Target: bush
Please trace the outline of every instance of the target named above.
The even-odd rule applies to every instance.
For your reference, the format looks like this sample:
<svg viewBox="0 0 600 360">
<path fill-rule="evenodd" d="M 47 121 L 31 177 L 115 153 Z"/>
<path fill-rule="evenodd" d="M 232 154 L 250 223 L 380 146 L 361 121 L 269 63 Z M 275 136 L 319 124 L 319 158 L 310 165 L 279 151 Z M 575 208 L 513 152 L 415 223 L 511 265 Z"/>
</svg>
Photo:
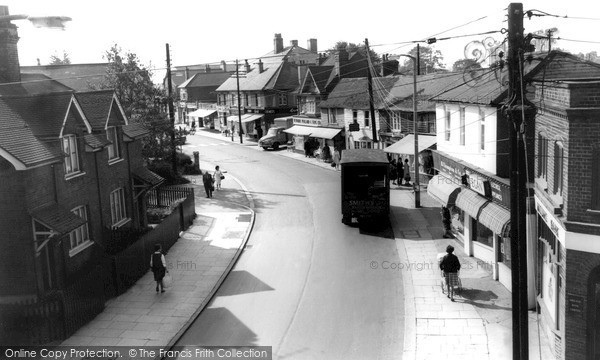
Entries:
<svg viewBox="0 0 600 360">
<path fill-rule="evenodd" d="M 190 183 L 188 179 L 183 178 L 180 174 L 173 171 L 172 166 L 170 161 L 158 160 L 148 164 L 148 169 L 154 172 L 159 175 L 165 179 L 165 185 L 174 185 Z"/>
<path fill-rule="evenodd" d="M 198 168 L 195 167 L 193 162 L 190 156 L 186 154 L 182 153 L 177 153 L 177 161 L 178 169 L 185 175 L 197 175 L 201 174 L 201 173 L 198 166 Z"/>
</svg>

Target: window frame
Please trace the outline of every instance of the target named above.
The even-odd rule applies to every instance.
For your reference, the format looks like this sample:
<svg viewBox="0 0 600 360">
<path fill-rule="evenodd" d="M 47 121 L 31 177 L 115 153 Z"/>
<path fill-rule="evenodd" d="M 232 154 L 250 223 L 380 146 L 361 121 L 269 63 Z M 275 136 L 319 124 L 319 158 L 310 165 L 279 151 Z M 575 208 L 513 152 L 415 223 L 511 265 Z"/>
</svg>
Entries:
<svg viewBox="0 0 600 360">
<path fill-rule="evenodd" d="M 81 173 L 80 161 L 79 156 L 77 140 L 77 136 L 74 134 L 68 134 L 62 136 L 62 149 L 66 156 L 63 162 L 66 177 L 73 175 Z"/>
<path fill-rule="evenodd" d="M 548 141 L 543 132 L 538 133 L 537 155 L 538 165 L 537 177 L 545 179 L 547 182 L 548 178 Z"/>
<path fill-rule="evenodd" d="M 370 127 L 370 112 L 368 111 L 364 111 L 364 127 Z"/>
<path fill-rule="evenodd" d="M 118 128 L 115 126 L 107 127 L 106 134 L 107 139 L 112 143 L 107 146 L 109 163 L 117 161 L 121 159 L 121 148 L 118 139 L 119 139 L 118 134 L 119 136 Z M 114 134 L 114 138 L 115 139 L 111 138 L 111 134 Z"/>
<path fill-rule="evenodd" d="M 288 102 L 287 93 L 279 93 L 278 96 L 278 106 L 287 106 L 288 104 Z"/>
<path fill-rule="evenodd" d="M 112 191 L 109 198 L 110 199 L 111 219 L 111 223 L 113 227 L 118 227 L 127 222 L 129 219 L 127 216 L 127 209 L 125 201 L 125 193 L 124 188 L 119 188 Z"/>
<path fill-rule="evenodd" d="M 444 128 L 445 136 L 445 141 L 451 141 L 451 113 L 449 110 L 445 110 L 445 124 Z"/>
<path fill-rule="evenodd" d="M 89 234 L 88 210 L 86 205 L 82 205 L 76 207 L 71 210 L 71 212 L 85 220 L 85 223 L 79 227 L 73 230 L 69 234 L 69 256 L 73 256 L 80 252 L 91 244 L 91 239 Z"/>
<path fill-rule="evenodd" d="M 554 180 L 553 189 L 555 194 L 562 196 L 564 188 L 564 147 L 563 142 L 559 140 L 554 142 Z"/>
<path fill-rule="evenodd" d="M 466 109 L 465 107 L 461 107 L 460 106 L 459 111 L 460 117 L 459 115 L 460 122 L 459 127 L 460 125 L 460 135 L 459 142 L 460 140 L 460 145 L 464 146 L 466 141 Z"/>
<path fill-rule="evenodd" d="M 485 149 L 485 112 L 481 109 L 479 110 L 480 124 L 480 150 L 484 151 Z"/>
</svg>

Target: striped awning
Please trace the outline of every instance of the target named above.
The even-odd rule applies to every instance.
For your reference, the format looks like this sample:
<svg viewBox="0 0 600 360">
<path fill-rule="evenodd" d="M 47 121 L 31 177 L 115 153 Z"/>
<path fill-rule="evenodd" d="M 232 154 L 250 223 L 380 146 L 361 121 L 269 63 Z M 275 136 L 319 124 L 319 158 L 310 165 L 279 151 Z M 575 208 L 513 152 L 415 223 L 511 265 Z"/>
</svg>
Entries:
<svg viewBox="0 0 600 360">
<path fill-rule="evenodd" d="M 510 212 L 503 207 L 493 202 L 490 202 L 482 208 L 478 219 L 479 223 L 480 223 L 487 227 L 495 233 L 503 237 L 507 237 L 510 236 Z"/>
<path fill-rule="evenodd" d="M 481 196 L 477 193 L 469 189 L 465 188 L 457 195 L 456 203 L 456 207 L 457 206 L 468 214 L 473 218 L 477 219 L 479 214 L 480 209 L 486 204 L 489 200 Z"/>
<path fill-rule="evenodd" d="M 461 190 L 461 186 L 455 182 L 441 175 L 436 175 L 429 181 L 427 189 L 427 193 L 433 198 L 444 206 L 454 205 L 456 201 L 457 196 Z"/>
</svg>

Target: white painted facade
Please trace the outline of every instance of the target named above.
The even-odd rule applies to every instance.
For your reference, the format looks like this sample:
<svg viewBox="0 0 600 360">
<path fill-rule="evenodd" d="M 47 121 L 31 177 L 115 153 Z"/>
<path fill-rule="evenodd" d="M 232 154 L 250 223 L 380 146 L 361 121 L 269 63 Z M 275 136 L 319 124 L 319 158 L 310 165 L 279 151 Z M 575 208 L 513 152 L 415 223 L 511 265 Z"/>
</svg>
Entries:
<svg viewBox="0 0 600 360">
<path fill-rule="evenodd" d="M 497 143 L 497 108 L 483 106 L 459 104 L 446 104 L 436 104 L 437 150 L 481 168 L 496 175 Z M 464 111 L 464 126 L 461 126 L 461 111 Z M 461 141 L 461 134 L 464 130 L 464 141 Z M 447 114 L 450 118 L 448 124 Z M 447 141 L 448 130 L 450 134 Z"/>
</svg>

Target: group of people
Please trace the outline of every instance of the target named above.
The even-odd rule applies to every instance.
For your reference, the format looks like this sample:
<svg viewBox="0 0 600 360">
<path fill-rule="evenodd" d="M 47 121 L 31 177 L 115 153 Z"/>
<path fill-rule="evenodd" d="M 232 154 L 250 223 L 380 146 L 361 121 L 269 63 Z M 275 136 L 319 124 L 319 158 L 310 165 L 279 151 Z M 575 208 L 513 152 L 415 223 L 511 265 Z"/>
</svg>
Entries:
<svg viewBox="0 0 600 360">
<path fill-rule="evenodd" d="M 212 198 L 213 191 L 217 190 L 221 190 L 221 183 L 225 176 L 223 175 L 227 171 L 222 171 L 219 166 L 216 166 L 213 174 L 211 175 L 209 171 L 205 171 L 202 177 L 205 190 L 207 198 Z"/>
<path fill-rule="evenodd" d="M 403 164 L 401 157 L 398 162 L 396 159 L 391 159 L 390 162 L 391 169 L 390 170 L 390 179 L 392 180 L 392 184 L 399 185 L 410 186 L 410 182 L 411 178 L 410 173 L 410 166 L 408 158 L 404 160 Z"/>
</svg>

